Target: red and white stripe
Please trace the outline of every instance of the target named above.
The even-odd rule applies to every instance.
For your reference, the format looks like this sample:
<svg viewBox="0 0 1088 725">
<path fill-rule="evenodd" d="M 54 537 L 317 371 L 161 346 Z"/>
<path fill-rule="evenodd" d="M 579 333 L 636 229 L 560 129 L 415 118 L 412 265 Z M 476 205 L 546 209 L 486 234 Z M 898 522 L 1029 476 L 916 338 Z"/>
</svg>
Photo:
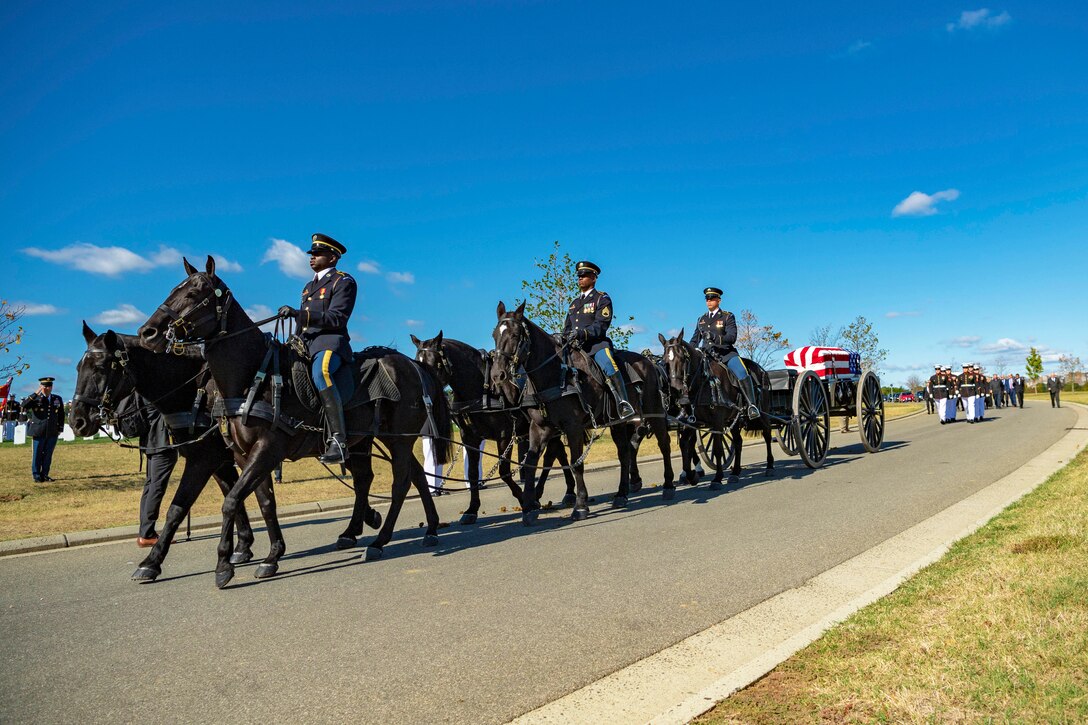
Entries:
<svg viewBox="0 0 1088 725">
<path fill-rule="evenodd" d="M 792 369 L 803 370 L 813 370 L 820 378 L 829 377 L 859 377 L 856 366 L 852 370 L 850 362 L 850 352 L 842 348 L 815 346 L 806 346 L 789 352 L 784 357 L 785 366 Z"/>
</svg>

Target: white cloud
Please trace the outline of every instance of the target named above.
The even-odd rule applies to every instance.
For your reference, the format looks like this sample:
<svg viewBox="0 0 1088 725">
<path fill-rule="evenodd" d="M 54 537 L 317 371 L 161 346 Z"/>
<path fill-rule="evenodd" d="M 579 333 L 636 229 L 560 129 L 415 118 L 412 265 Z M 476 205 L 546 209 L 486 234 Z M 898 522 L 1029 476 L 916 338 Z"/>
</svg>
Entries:
<svg viewBox="0 0 1088 725">
<path fill-rule="evenodd" d="M 946 345 L 964 348 L 968 348 L 972 347 L 979 342 L 981 338 L 978 336 L 961 336 L 944 341 Z"/>
<path fill-rule="evenodd" d="M 892 217 L 907 216 L 928 216 L 937 214 L 936 203 L 942 201 L 955 201 L 961 193 L 956 189 L 947 189 L 930 195 L 916 190 L 895 206 L 892 212 Z"/>
<path fill-rule="evenodd" d="M 262 304 L 256 304 L 252 306 L 244 308 L 245 313 L 254 321 L 261 320 L 272 316 L 275 312 L 269 307 Z M 261 325 L 261 329 L 268 332 L 274 332 L 275 320 Z"/>
<path fill-rule="evenodd" d="M 94 319 L 95 322 L 107 325 L 126 325 L 139 323 L 143 323 L 149 316 L 130 304 L 120 304 L 117 309 L 106 310 L 98 314 Z"/>
<path fill-rule="evenodd" d="M 410 327 L 419 327 L 423 326 L 424 322 L 420 320 L 410 319 L 405 320 L 405 324 Z"/>
<path fill-rule="evenodd" d="M 217 274 L 225 272 L 230 273 L 236 273 L 244 271 L 242 266 L 239 262 L 232 261 L 220 255 L 212 255 L 215 261 Z"/>
<path fill-rule="evenodd" d="M 410 272 L 388 272 L 385 278 L 390 282 L 395 284 L 399 283 L 408 284 L 413 284 L 415 280 L 414 274 Z"/>
<path fill-rule="evenodd" d="M 50 304 L 27 302 L 16 302 L 11 305 L 14 308 L 22 308 L 23 314 L 28 316 L 49 315 L 61 314 L 65 311 L 59 308 L 54 305 Z"/>
<path fill-rule="evenodd" d="M 363 260 L 357 265 L 357 269 L 362 272 L 369 274 L 380 274 L 380 266 L 377 262 L 370 260 Z"/>
<path fill-rule="evenodd" d="M 310 267 L 308 255 L 298 247 L 285 240 L 273 238 L 261 261 L 262 264 L 272 261 L 277 263 L 281 272 L 287 276 L 302 279 L 309 279 L 314 275 Z"/>
<path fill-rule="evenodd" d="M 872 43 L 868 41 L 864 41 L 859 39 L 852 44 L 847 48 L 847 54 L 854 55 L 872 47 Z"/>
<path fill-rule="evenodd" d="M 617 329 L 634 334 L 641 334 L 646 332 L 646 328 L 641 325 L 631 323 L 629 324 L 622 324 L 617 326 Z"/>
<path fill-rule="evenodd" d="M 181 254 L 174 249 L 162 245 L 157 252 L 145 257 L 123 247 L 102 247 L 87 243 L 76 243 L 59 249 L 43 249 L 32 247 L 23 250 L 27 255 L 81 271 L 113 277 L 129 272 L 147 272 L 156 267 L 181 262 Z"/>
<path fill-rule="evenodd" d="M 885 316 L 888 318 L 911 317 L 919 317 L 922 313 L 918 311 L 888 311 Z"/>
<path fill-rule="evenodd" d="M 63 366 L 70 366 L 74 362 L 72 358 L 52 355 L 46 353 L 45 357 L 48 361 L 56 365 Z"/>
<path fill-rule="evenodd" d="M 1021 352 L 1027 353 L 1031 347 L 1012 338 L 999 338 L 996 342 L 986 344 L 979 346 L 979 350 L 984 353 Z"/>
<path fill-rule="evenodd" d="M 946 25 L 946 31 L 951 32 L 958 30 L 972 30 L 977 28 L 992 29 L 1005 25 L 1011 21 L 1011 17 L 1007 11 L 994 15 L 989 8 L 982 8 L 977 10 L 961 12 L 959 19 L 955 22 L 951 22 Z"/>
</svg>

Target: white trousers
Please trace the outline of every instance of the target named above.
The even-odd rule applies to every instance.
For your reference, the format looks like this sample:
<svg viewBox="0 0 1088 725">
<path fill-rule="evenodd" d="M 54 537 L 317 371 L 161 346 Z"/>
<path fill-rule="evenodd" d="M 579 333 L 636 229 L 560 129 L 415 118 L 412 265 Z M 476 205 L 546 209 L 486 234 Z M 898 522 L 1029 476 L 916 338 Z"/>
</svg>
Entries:
<svg viewBox="0 0 1088 725">
<path fill-rule="evenodd" d="M 977 396 L 973 395 L 963 396 L 965 412 L 965 417 L 968 421 L 976 419 L 977 403 L 976 405 Z"/>
<path fill-rule="evenodd" d="M 434 451 L 433 439 L 428 436 L 422 436 L 422 447 L 424 460 L 423 467 L 426 477 L 428 486 L 433 489 L 439 489 L 443 488 L 444 480 L 442 477 L 444 474 L 443 466 L 437 463 Z"/>
<path fill-rule="evenodd" d="M 940 421 L 952 421 L 956 420 L 957 406 L 957 398 L 945 398 L 936 400 L 938 416 Z"/>
<path fill-rule="evenodd" d="M 980 420 L 984 417 L 985 409 L 985 395 L 977 395 L 975 401 L 976 408 L 975 415 L 975 419 Z"/>
</svg>

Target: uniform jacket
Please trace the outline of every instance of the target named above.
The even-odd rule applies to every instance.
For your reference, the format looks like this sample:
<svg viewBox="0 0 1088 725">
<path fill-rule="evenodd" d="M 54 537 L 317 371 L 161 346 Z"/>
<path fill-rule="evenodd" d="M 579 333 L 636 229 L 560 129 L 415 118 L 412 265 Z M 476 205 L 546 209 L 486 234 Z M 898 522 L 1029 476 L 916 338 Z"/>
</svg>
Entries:
<svg viewBox="0 0 1088 725">
<path fill-rule="evenodd" d="M 717 314 L 712 317 L 709 311 L 701 316 L 697 322 L 690 341 L 691 345 L 698 347 L 704 346 L 720 354 L 725 354 L 735 351 L 734 345 L 738 334 L 737 324 L 733 313 L 718 309 Z"/>
<path fill-rule="evenodd" d="M 3 420 L 5 421 L 12 422 L 17 421 L 21 412 L 20 404 L 16 398 L 10 397 L 6 402 L 3 413 Z"/>
<path fill-rule="evenodd" d="M 932 396 L 936 399 L 942 399 L 952 396 L 953 391 L 947 378 L 942 374 L 934 374 L 929 380 L 928 388 Z M 938 386 L 945 386 L 945 389 L 938 389 Z"/>
<path fill-rule="evenodd" d="M 586 296 L 580 295 L 571 302 L 563 329 L 564 336 L 572 330 L 579 332 L 579 339 L 585 352 L 592 354 L 606 346 L 611 346 L 611 341 L 606 335 L 613 318 L 612 302 L 608 294 L 594 289 Z"/>
<path fill-rule="evenodd" d="M 23 410 L 27 417 L 28 423 L 28 435 L 34 438 L 47 438 L 58 437 L 64 428 L 65 420 L 64 400 L 58 395 L 52 394 L 47 396 L 35 393 L 27 397 L 22 404 Z"/>
<path fill-rule="evenodd" d="M 981 390 L 981 386 L 983 379 L 981 376 L 972 373 L 970 374 L 964 374 L 959 377 L 958 383 L 961 388 L 965 386 L 972 386 L 966 394 L 969 395 L 977 395 Z"/>
<path fill-rule="evenodd" d="M 1052 392 L 1061 389 L 1061 380 L 1056 377 L 1048 378 L 1047 383 L 1047 391 Z"/>
<path fill-rule="evenodd" d="M 350 275 L 334 268 L 317 282 L 311 278 L 302 292 L 302 300 L 296 320 L 300 336 L 307 346 L 312 357 L 325 350 L 331 350 L 337 353 L 344 362 L 351 362 L 352 354 L 347 326 L 349 318 L 354 308 L 357 294 L 356 282 Z"/>
</svg>

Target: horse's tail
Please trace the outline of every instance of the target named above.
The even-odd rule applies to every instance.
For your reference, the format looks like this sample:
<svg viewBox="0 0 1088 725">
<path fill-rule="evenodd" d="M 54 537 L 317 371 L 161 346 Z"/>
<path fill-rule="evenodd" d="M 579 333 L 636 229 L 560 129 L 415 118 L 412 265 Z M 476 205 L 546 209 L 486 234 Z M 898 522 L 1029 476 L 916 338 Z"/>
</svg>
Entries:
<svg viewBox="0 0 1088 725">
<path fill-rule="evenodd" d="M 429 368 L 421 365 L 426 394 L 430 396 L 432 403 L 432 414 L 434 426 L 433 437 L 433 450 L 437 464 L 445 465 L 451 460 L 451 454 L 452 418 L 448 399 L 442 386 Z"/>
</svg>

